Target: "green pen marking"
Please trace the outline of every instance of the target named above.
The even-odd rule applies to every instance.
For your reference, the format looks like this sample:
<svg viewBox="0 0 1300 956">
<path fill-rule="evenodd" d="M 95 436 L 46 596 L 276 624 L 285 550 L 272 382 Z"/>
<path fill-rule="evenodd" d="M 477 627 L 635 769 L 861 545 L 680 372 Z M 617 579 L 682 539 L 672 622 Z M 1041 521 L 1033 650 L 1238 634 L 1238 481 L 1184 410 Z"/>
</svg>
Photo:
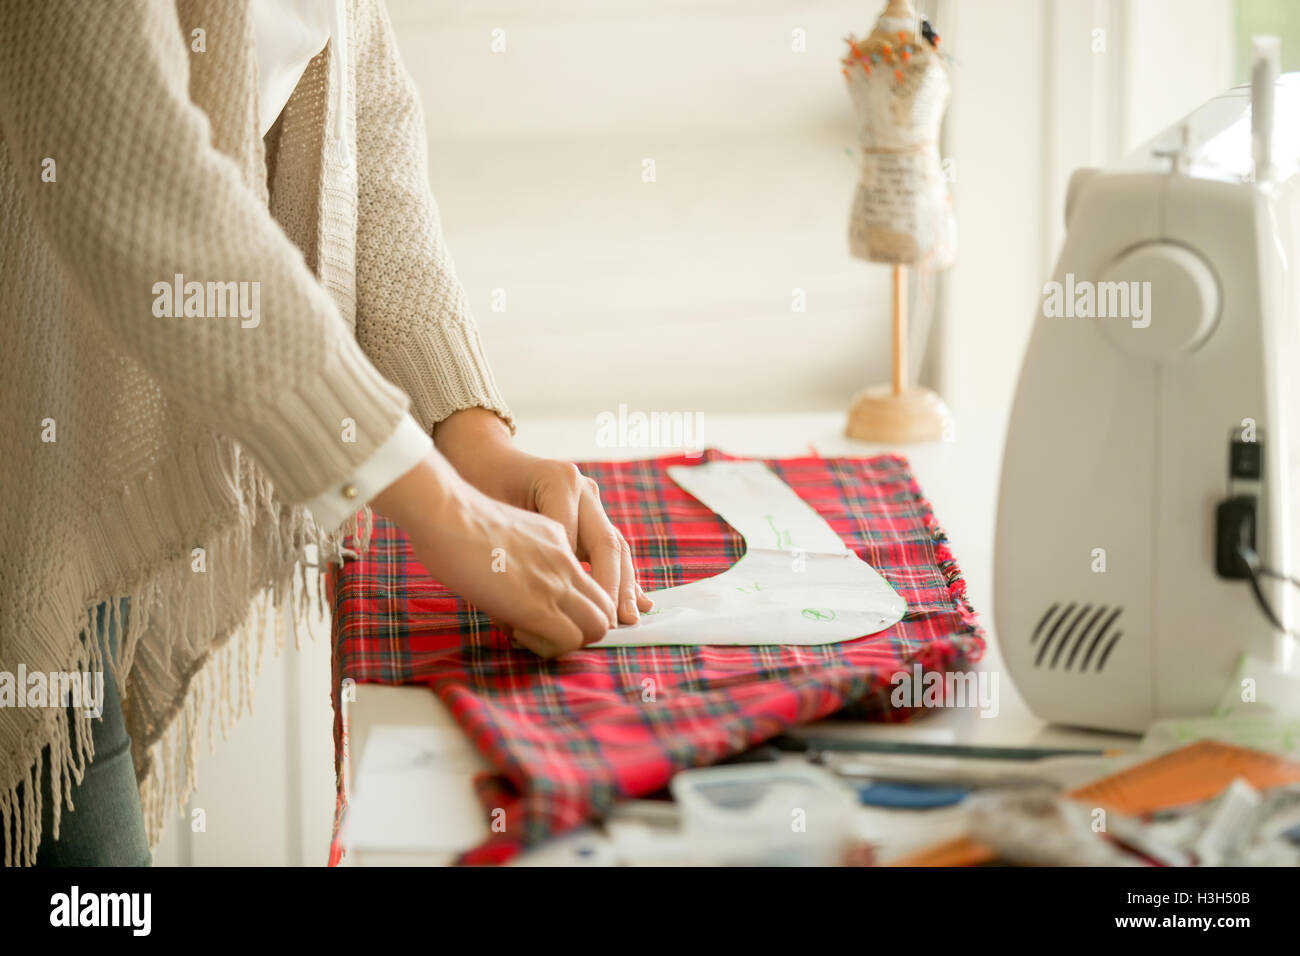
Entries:
<svg viewBox="0 0 1300 956">
<path fill-rule="evenodd" d="M 777 528 L 771 515 L 764 515 L 765 519 L 772 530 L 776 538 L 778 547 L 787 547 L 791 546 L 791 537 L 788 529 L 779 529 Z"/>
<path fill-rule="evenodd" d="M 828 609 L 806 608 L 801 611 L 801 615 L 805 618 L 812 620 L 823 621 L 831 621 L 835 620 L 835 614 L 833 610 Z"/>
</svg>

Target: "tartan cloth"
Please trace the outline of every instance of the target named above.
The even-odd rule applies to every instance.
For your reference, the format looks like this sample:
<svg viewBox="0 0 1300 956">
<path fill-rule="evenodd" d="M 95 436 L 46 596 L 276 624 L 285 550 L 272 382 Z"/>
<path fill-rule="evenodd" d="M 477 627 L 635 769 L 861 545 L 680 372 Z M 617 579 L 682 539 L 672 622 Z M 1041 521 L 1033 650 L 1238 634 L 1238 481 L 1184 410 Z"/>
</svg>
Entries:
<svg viewBox="0 0 1300 956">
<path fill-rule="evenodd" d="M 677 770 L 716 762 L 791 728 L 844 710 L 869 719 L 906 720 L 913 711 L 890 707 L 891 676 L 899 671 L 959 669 L 981 657 L 985 640 L 944 535 L 902 456 L 888 455 L 865 459 L 795 458 L 765 462 L 907 600 L 905 619 L 879 634 L 826 646 L 674 646 L 585 649 L 548 662 L 516 646 L 482 614 L 427 578 L 400 531 L 377 517 L 369 550 L 331 575 L 336 744 L 340 742 L 338 689 L 342 680 L 429 686 L 497 773 L 476 781 L 487 813 L 504 810 L 505 828 L 461 859 L 466 863 L 502 862 L 524 847 L 600 816 L 617 800 L 648 795 L 663 789 Z M 710 577 L 733 565 L 744 552 L 744 539 L 722 519 L 671 480 L 666 467 L 731 457 L 708 449 L 703 456 L 579 464 L 599 484 L 606 512 L 631 545 L 639 581 L 648 591 Z"/>
</svg>

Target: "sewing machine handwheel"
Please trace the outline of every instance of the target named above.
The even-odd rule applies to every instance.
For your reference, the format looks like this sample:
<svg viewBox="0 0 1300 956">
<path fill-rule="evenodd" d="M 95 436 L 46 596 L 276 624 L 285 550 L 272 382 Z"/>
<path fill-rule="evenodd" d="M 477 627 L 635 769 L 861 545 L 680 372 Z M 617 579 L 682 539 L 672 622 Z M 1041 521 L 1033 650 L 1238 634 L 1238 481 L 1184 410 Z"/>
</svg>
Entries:
<svg viewBox="0 0 1300 956">
<path fill-rule="evenodd" d="M 1198 348 L 1211 334 L 1221 309 L 1219 286 L 1215 275 L 1204 259 L 1186 247 L 1166 242 L 1154 242 L 1132 249 L 1105 270 L 1097 287 L 1098 322 L 1106 337 L 1124 351 L 1160 361 L 1173 360 Z M 1106 312 L 1101 309 L 1103 294 L 1111 305 L 1128 297 L 1129 308 Z M 1140 307 L 1146 315 L 1136 314 Z M 1108 287 L 1106 283 L 1123 284 Z"/>
</svg>

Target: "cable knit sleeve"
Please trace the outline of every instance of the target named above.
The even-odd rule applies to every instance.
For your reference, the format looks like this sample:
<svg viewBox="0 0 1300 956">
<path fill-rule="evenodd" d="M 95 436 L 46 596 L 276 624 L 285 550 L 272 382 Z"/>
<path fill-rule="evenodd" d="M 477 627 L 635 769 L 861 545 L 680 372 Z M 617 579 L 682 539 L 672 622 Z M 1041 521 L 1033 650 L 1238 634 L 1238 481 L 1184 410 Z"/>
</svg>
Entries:
<svg viewBox="0 0 1300 956">
<path fill-rule="evenodd" d="M 457 410 L 478 406 L 493 410 L 514 428 L 508 410 L 492 376 L 468 302 L 443 239 L 437 208 L 428 183 L 427 141 L 422 113 L 413 81 L 400 60 L 392 27 L 381 0 L 360 0 L 356 18 L 356 68 L 358 203 L 357 244 L 357 338 L 378 368 L 410 395 L 414 415 L 426 430 Z"/>
<path fill-rule="evenodd" d="M 191 414 L 243 444 L 271 477 L 279 494 L 290 503 L 305 500 L 348 476 L 391 435 L 407 409 L 407 399 L 366 357 L 328 296 L 233 161 L 213 146 L 208 118 L 188 97 L 189 53 L 172 4 L 135 0 L 106 4 L 59 0 L 0 0 L 4 54 L 0 59 L 0 127 L 39 229 L 66 271 L 116 343 L 148 371 L 168 397 Z M 258 303 L 256 318 L 211 317 L 211 292 L 205 317 L 185 314 L 182 301 L 159 307 L 162 288 L 182 282 L 246 284 L 247 304 Z M 57 164 L 55 182 L 41 179 L 47 157 Z"/>
</svg>

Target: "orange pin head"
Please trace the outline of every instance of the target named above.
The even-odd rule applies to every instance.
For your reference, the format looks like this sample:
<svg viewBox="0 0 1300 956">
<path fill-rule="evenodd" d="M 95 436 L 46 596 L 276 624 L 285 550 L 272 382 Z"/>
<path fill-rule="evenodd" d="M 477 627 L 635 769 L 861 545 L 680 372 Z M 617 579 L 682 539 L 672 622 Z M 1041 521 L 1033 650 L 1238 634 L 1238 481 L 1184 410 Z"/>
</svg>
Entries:
<svg viewBox="0 0 1300 956">
<path fill-rule="evenodd" d="M 903 75 L 901 69 L 896 69 L 894 73 L 895 78 L 898 82 L 902 83 Z"/>
</svg>

